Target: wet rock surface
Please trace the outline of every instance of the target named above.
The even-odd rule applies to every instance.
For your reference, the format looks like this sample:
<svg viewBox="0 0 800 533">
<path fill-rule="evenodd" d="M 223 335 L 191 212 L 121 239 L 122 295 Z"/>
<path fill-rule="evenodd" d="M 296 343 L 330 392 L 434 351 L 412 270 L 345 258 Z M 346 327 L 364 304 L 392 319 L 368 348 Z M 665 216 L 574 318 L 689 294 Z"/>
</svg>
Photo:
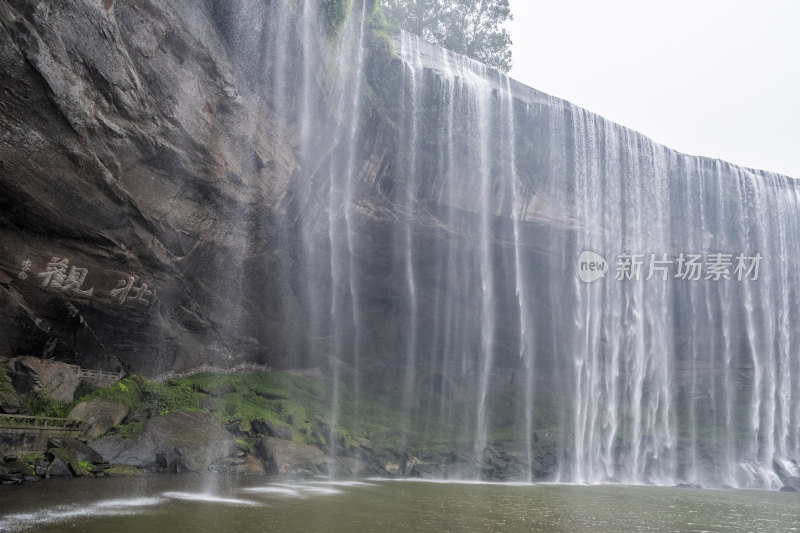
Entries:
<svg viewBox="0 0 800 533">
<path fill-rule="evenodd" d="M 0 127 L 5 133 L 0 144 L 0 326 L 0 353 L 49 357 L 111 372 L 126 368 L 148 376 L 210 362 L 232 364 L 243 359 L 280 368 L 328 365 L 307 335 L 313 313 L 305 291 L 314 290 L 320 302 L 329 297 L 330 283 L 300 259 L 310 246 L 323 256 L 346 242 L 330 243 L 327 184 L 330 153 L 321 150 L 301 166 L 299 154 L 300 113 L 296 95 L 285 101 L 273 93 L 272 53 L 255 42 L 269 35 L 242 35 L 230 22 L 241 2 L 160 3 L 153 0 L 118 0 L 107 10 L 99 0 L 58 0 L 42 4 L 32 0 L 0 1 L 0 60 L 5 91 L 0 94 Z M 366 110 L 364 141 L 352 148 L 361 198 L 351 216 L 355 264 L 364 297 L 363 352 L 373 354 L 361 370 L 373 375 L 394 375 L 397 356 L 392 348 L 407 326 L 402 310 L 408 304 L 395 275 L 403 262 L 392 247 L 398 216 L 386 191 L 398 174 L 399 144 L 393 124 L 402 120 L 396 101 L 400 88 L 380 86 L 380 79 L 395 80 L 403 69 L 396 57 L 369 50 L 365 77 L 386 100 L 386 111 Z M 474 249 L 474 237 L 447 227 L 448 207 L 431 205 L 421 220 L 411 222 L 419 257 L 415 266 L 422 293 L 434 292 L 441 259 L 429 255 L 438 245 L 463 240 L 462 254 Z M 315 111 L 312 146 L 328 146 L 337 120 L 332 111 L 327 42 L 322 32 L 307 43 L 315 77 L 308 98 Z M 497 258 L 507 255 L 510 220 L 498 221 Z M 301 65 L 293 58 L 283 65 L 287 79 L 296 80 Z M 529 236 L 530 254 L 544 240 Z M 513 286 L 502 289 L 513 303 Z M 288 35 L 298 21 L 288 18 Z M 271 20 L 264 10 L 251 15 Z"/>
<path fill-rule="evenodd" d="M 217 421 L 205 413 L 179 410 L 167 415 L 147 420 L 141 433 L 132 439 L 124 439 L 112 437 L 93 442 L 92 447 L 100 453 L 107 462 L 154 470 L 203 472 L 209 470 L 214 463 L 231 455 L 235 449 L 234 437 Z"/>
<path fill-rule="evenodd" d="M 58 361 L 46 360 L 31 356 L 24 356 L 11 359 L 6 363 L 6 373 L 17 392 L 22 394 L 37 393 L 45 397 L 64 403 L 71 401 L 74 393 L 80 383 L 80 379 L 69 365 Z"/>
<path fill-rule="evenodd" d="M 402 94 L 444 95 L 450 64 L 437 48 L 423 47 L 424 69 L 409 79 L 402 61 L 390 53 L 367 53 L 363 87 L 373 105 L 362 116 L 334 117 L 333 79 L 345 79 L 323 33 L 303 36 L 290 16 L 282 29 L 292 50 L 303 40 L 310 74 L 304 75 L 293 55 L 276 66 L 274 49 L 260 45 L 270 39 L 270 2 L 256 3 L 255 12 L 244 12 L 245 2 L 159 2 L 155 0 L 0 0 L 0 355 L 53 359 L 111 371 L 130 370 L 148 376 L 209 363 L 261 362 L 276 368 L 319 367 L 323 375 L 402 395 L 410 359 L 437 369 L 427 376 L 414 370 L 414 387 L 466 402 L 484 368 L 487 391 L 512 394 L 528 387 L 523 374 L 529 372 L 537 394 L 564 401 L 548 424 L 559 424 L 579 389 L 571 377 L 573 325 L 569 300 L 575 279 L 563 272 L 575 243 L 572 194 L 581 166 L 614 163 L 609 155 L 643 141 L 639 136 L 569 106 L 545 110 L 551 99 L 514 85 L 511 107 L 524 109 L 518 168 L 522 183 L 492 183 L 492 198 L 467 193 L 479 187 L 476 154 L 464 154 L 446 170 L 437 120 L 419 123 L 418 150 L 397 131 L 416 132 Z M 658 331 L 674 341 L 675 360 L 663 361 L 675 399 L 687 396 L 686 385 L 718 375 L 729 355 L 743 384 L 754 374 L 749 348 L 723 356 L 715 345 L 745 346 L 744 314 L 694 323 L 675 312 L 674 327 L 657 322 Z M 471 453 L 374 456 L 368 447 L 343 452 L 381 473 L 428 476 L 464 471 L 492 479 L 551 476 L 557 458 L 569 458 L 569 445 L 558 456 L 549 450 L 523 458 L 517 450 L 489 446 L 480 465 L 470 463 Z M 184 437 L 171 435 L 157 418 L 142 417 L 146 437 L 102 439 L 103 452 L 149 469 L 203 469 L 230 456 L 199 448 L 187 426 Z M 659 185 L 674 198 L 716 198 L 725 179 L 734 193 L 744 170 L 708 160 L 684 158 L 664 148 L 663 157 L 688 166 Z M 614 148 L 584 161 L 576 153 L 590 151 L 573 128 L 585 120 L 604 127 Z M 338 454 L 345 444 L 343 436 L 320 426 L 307 437 L 323 453 Z M 536 330 L 534 365 L 523 363 L 521 323 Z M 675 217 L 694 209 L 710 220 L 734 214 L 681 201 L 675 201 Z M 20 391 L 51 383 L 37 371 L 17 369 Z M 327 137 L 361 129 L 359 140 L 344 150 Z M 294 435 L 281 427 L 264 425 L 257 432 L 289 443 Z M 68 400 L 71 385 L 65 377 L 42 389 Z M 700 237 L 744 234 L 731 217 L 732 232 L 709 225 Z M 525 291 L 514 285 L 517 262 L 531 272 Z M 434 118 L 445 104 L 425 98 L 423 115 Z M 262 29 L 243 32 L 234 19 L 243 13 Z M 228 451 L 233 437 L 220 427 L 208 427 Z M 748 195 L 720 197 L 720 203 L 760 202 Z M 311 472 L 308 462 L 285 460 L 285 468 Z M 653 149 L 626 153 L 630 162 L 648 159 Z M 723 334 L 688 335 L 723 322 Z M 563 137 L 564 148 L 537 143 L 556 134 Z M 0 409 L 18 411 L 13 397 L 3 395 Z M 551 130 L 545 123 L 564 119 L 569 131 Z M 468 138 L 479 125 L 457 121 Z M 63 471 L 66 459 L 54 456 L 51 470 Z M 330 465 L 323 468 L 357 471 L 359 464 Z M 278 457 L 300 453 L 285 442 Z M 491 285 L 491 295 L 481 307 L 481 287 Z M 525 224 L 511 223 L 520 203 Z M 531 311 L 520 320 L 523 294 Z M 675 297 L 694 299 L 694 292 L 680 290 Z M 725 378 L 726 390 L 746 390 Z M 610 334 L 592 345 L 615 344 Z M 347 172 L 353 183 L 333 182 Z M 468 141 L 458 151 L 477 152 Z M 661 167 L 641 166 L 643 176 Z M 622 467 L 628 456 L 614 452 Z M 311 94 L 299 96 L 298 83 Z"/>
<path fill-rule="evenodd" d="M 324 453 L 317 447 L 298 443 L 288 440 L 271 437 L 265 437 L 258 444 L 258 449 L 265 459 L 269 470 L 273 473 L 284 475 L 318 475 L 325 471 L 327 463 L 327 459 Z"/>
<path fill-rule="evenodd" d="M 41 2 L 0 1 L 0 68 L 3 88 L 0 99 L 0 247 L 0 353 L 34 355 L 81 363 L 84 367 L 117 371 L 122 365 L 150 375 L 229 357 L 267 362 L 272 354 L 285 351 L 294 327 L 291 292 L 276 258 L 271 206 L 280 201 L 280 180 L 291 174 L 291 149 L 270 133 L 269 115 L 235 72 L 218 29 L 204 3 L 164 3 L 119 0 L 107 11 L 99 0 Z M 236 305 L 255 311 L 266 305 L 269 312 L 259 312 L 258 328 L 233 326 L 229 299 L 237 299 Z M 247 231 L 258 225 L 260 242 L 250 242 Z M 259 285 L 248 286 L 248 280 L 257 269 Z M 242 132 L 242 123 L 254 123 L 253 131 Z"/>
<path fill-rule="evenodd" d="M 46 456 L 51 462 L 46 471 L 46 477 L 71 475 L 82 477 L 101 474 L 108 465 L 101 455 L 81 441 L 73 439 L 52 439 L 48 446 Z"/>
<path fill-rule="evenodd" d="M 75 406 L 70 412 L 67 419 L 71 421 L 76 421 L 84 423 L 86 428 L 85 436 L 87 440 L 92 440 L 104 434 L 109 430 L 122 422 L 128 414 L 129 410 L 125 405 L 119 402 L 97 399 L 93 399 L 81 403 Z"/>
</svg>

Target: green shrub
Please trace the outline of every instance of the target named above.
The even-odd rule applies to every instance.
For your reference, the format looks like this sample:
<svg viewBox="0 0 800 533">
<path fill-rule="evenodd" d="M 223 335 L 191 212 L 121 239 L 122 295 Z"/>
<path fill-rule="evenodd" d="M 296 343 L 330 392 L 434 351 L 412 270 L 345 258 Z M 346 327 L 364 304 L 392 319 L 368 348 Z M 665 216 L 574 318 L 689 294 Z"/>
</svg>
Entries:
<svg viewBox="0 0 800 533">
<path fill-rule="evenodd" d="M 112 430 L 114 434 L 122 438 L 127 439 L 132 439 L 142 431 L 143 426 L 143 422 L 130 422 L 119 425 Z"/>
<path fill-rule="evenodd" d="M 167 414 L 177 409 L 195 410 L 200 408 L 201 393 L 197 391 L 188 383 L 182 380 L 171 380 L 165 383 L 148 382 L 144 384 L 143 391 L 143 399 L 144 407 L 151 409 L 161 415 Z"/>
<path fill-rule="evenodd" d="M 81 401 L 88 398 L 93 394 L 100 389 L 96 387 L 87 381 L 81 380 L 73 395 L 74 400 Z"/>
<path fill-rule="evenodd" d="M 26 412 L 33 416 L 64 418 L 66 417 L 74 404 L 63 404 L 56 400 L 48 398 L 36 390 L 24 397 L 24 404 Z"/>
<path fill-rule="evenodd" d="M 325 27 L 329 36 L 334 37 L 339 35 L 343 26 L 347 19 L 352 1 L 353 0 L 321 0 L 324 13 Z"/>
<path fill-rule="evenodd" d="M 40 454 L 33 454 L 29 455 L 22 455 L 22 461 L 28 464 L 36 466 L 44 460 L 44 456 Z"/>
<path fill-rule="evenodd" d="M 10 380 L 6 375 L 4 367 L 0 364 L 0 394 L 2 394 L 16 397 L 18 396 Z"/>
<path fill-rule="evenodd" d="M 142 399 L 142 388 L 148 382 L 139 376 L 134 375 L 125 378 L 108 387 L 96 390 L 82 399 L 98 398 L 122 403 L 133 411 L 137 409 L 141 403 Z"/>
<path fill-rule="evenodd" d="M 240 438 L 236 438 L 235 441 L 236 447 L 240 450 L 246 452 L 250 452 L 252 449 L 252 443 L 247 440 Z"/>
</svg>

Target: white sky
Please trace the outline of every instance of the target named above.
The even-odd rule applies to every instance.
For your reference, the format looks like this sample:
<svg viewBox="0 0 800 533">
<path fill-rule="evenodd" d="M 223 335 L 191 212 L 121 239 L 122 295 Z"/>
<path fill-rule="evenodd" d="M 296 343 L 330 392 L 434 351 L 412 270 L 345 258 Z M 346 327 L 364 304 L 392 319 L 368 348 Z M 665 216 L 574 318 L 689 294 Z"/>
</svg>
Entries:
<svg viewBox="0 0 800 533">
<path fill-rule="evenodd" d="M 515 20 L 507 26 L 514 43 L 512 77 L 536 89 L 567 100 L 638 131 L 663 144 L 685 153 L 723 159 L 740 165 L 780 172 L 800 179 L 800 0 L 509 0 Z"/>
</svg>

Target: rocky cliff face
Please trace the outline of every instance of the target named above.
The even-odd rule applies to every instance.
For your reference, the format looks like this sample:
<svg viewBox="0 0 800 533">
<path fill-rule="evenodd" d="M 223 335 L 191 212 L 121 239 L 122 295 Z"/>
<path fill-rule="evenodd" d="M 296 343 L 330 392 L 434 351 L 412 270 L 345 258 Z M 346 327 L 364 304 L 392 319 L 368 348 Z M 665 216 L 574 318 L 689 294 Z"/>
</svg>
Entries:
<svg viewBox="0 0 800 533">
<path fill-rule="evenodd" d="M 48 357 L 111 370 L 121 366 L 146 373 L 235 358 L 265 361 L 279 365 L 283 355 L 291 352 L 302 326 L 279 245 L 275 212 L 295 171 L 294 139 L 274 135 L 275 112 L 265 105 L 257 84 L 244 78 L 243 64 L 231 62 L 230 46 L 206 4 L 99 0 L 46 2 L 3 0 L 0 4 L 0 63 L 2 71 L 0 102 L 0 306 L 0 353 Z"/>
<path fill-rule="evenodd" d="M 686 482 L 768 487 L 780 484 L 776 468 L 800 456 L 800 413 L 789 401 L 800 394 L 800 366 L 797 361 L 800 279 L 785 263 L 800 250 L 800 186 L 785 176 L 680 154 L 575 106 L 527 88 L 486 67 L 405 34 L 385 36 L 371 0 L 323 3 L 349 10 L 340 25 L 318 1 L 157 2 L 153 0 L 0 0 L 0 356 L 34 355 L 107 370 L 128 369 L 147 375 L 209 362 L 220 365 L 246 359 L 279 368 L 316 366 L 334 382 L 332 428 L 342 408 L 358 415 L 362 390 L 387 394 L 405 417 L 439 422 L 432 440 L 467 443 L 471 477 L 482 476 L 489 440 L 498 436 L 519 443 L 527 472 L 535 471 L 537 431 L 556 430 L 558 479 L 585 482 Z M 583 251 L 606 278 L 581 279 Z"/>
<path fill-rule="evenodd" d="M 279 367 L 326 364 L 337 325 L 321 324 L 336 288 L 330 278 L 331 255 L 355 242 L 353 269 L 369 302 L 367 348 L 385 361 L 376 365 L 384 371 L 398 361 L 395 348 L 407 328 L 396 315 L 408 305 L 400 282 L 403 258 L 396 252 L 398 215 L 413 225 L 420 249 L 433 249 L 437 240 L 470 238 L 460 231 L 403 216 L 393 195 L 403 188 L 402 162 L 403 68 L 389 41 L 365 37 L 358 69 L 350 65 L 354 52 L 327 34 L 321 17 L 276 3 L 245 1 L 166 5 L 156 2 L 83 0 L 48 2 L 3 0 L 0 9 L 2 68 L 0 163 L 0 234 L 1 354 L 46 357 L 106 370 L 127 369 L 146 374 L 249 359 Z M 348 163 L 358 193 L 357 208 L 348 213 L 350 233 L 332 230 L 343 221 L 329 207 L 342 186 L 333 182 L 346 172 L 340 154 L 349 128 L 358 128 Z M 342 95 L 348 91 L 359 93 L 351 108 Z M 353 345 L 352 333 L 341 343 Z"/>
</svg>

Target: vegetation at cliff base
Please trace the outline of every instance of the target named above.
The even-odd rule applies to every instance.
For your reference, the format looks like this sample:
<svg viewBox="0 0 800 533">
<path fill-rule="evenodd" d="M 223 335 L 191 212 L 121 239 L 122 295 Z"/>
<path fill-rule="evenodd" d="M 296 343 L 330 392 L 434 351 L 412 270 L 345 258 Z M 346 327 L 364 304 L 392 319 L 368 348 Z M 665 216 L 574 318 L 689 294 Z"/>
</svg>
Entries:
<svg viewBox="0 0 800 533">
<path fill-rule="evenodd" d="M 169 415 L 178 410 L 203 412 L 218 419 L 235 436 L 237 449 L 250 452 L 262 436 L 273 436 L 325 449 L 331 446 L 344 453 L 368 448 L 370 454 L 392 456 L 401 450 L 424 458 L 470 447 L 474 436 L 470 429 L 475 423 L 475 402 L 473 397 L 447 398 L 424 388 L 408 410 L 397 403 L 397 391 L 362 391 L 357 395 L 344 383 L 339 383 L 335 395 L 333 380 L 303 377 L 284 372 L 272 371 L 241 374 L 221 374 L 203 373 L 157 383 L 133 374 L 105 388 L 97 388 L 83 382 L 76 390 L 73 401 L 63 404 L 36 394 L 25 395 L 26 412 L 36 415 L 64 417 L 79 403 L 94 399 L 118 402 L 128 407 L 129 413 L 121 424 L 110 430 L 109 434 L 132 440 L 147 427 L 147 420 Z M 510 414 L 515 401 L 513 394 L 499 394 L 486 404 L 490 417 L 489 441 L 524 441 Z M 536 423 L 539 429 L 550 427 L 554 422 L 548 417 Z M 446 409 L 453 417 L 442 418 L 440 409 Z"/>
<path fill-rule="evenodd" d="M 0 396 L 5 395 L 16 395 L 16 392 L 13 387 L 5 371 L 4 367 L 0 364 Z"/>
<path fill-rule="evenodd" d="M 130 412 L 125 421 L 112 430 L 112 434 L 125 438 L 133 438 L 143 430 L 147 418 L 165 416 L 177 410 L 201 411 L 218 418 L 237 436 L 237 448 L 248 450 L 259 436 L 277 434 L 300 443 L 324 447 L 329 446 L 331 435 L 336 439 L 335 446 L 345 450 L 364 445 L 377 453 L 407 449 L 410 453 L 424 454 L 441 452 L 453 445 L 470 443 L 473 435 L 465 432 L 465 426 L 442 420 L 438 414 L 431 411 L 433 405 L 440 405 L 442 397 L 429 398 L 424 394 L 410 412 L 403 412 L 393 396 L 362 392 L 358 397 L 344 384 L 339 384 L 337 410 L 333 404 L 333 382 L 325 379 L 311 379 L 282 372 L 271 372 L 228 375 L 205 373 L 158 383 L 133 375 L 101 390 L 87 385 L 81 387 L 73 402 L 60 407 L 62 417 L 79 402 L 97 398 L 118 402 L 127 406 Z M 463 421 L 474 415 L 472 401 L 450 401 L 448 409 L 461 413 L 455 418 Z M 509 427 L 491 427 L 493 438 L 519 438 Z M 497 412 L 495 420 L 504 420 L 499 414 L 508 408 L 504 403 L 491 402 L 490 409 Z M 329 425 L 336 418 L 335 431 Z"/>
</svg>

